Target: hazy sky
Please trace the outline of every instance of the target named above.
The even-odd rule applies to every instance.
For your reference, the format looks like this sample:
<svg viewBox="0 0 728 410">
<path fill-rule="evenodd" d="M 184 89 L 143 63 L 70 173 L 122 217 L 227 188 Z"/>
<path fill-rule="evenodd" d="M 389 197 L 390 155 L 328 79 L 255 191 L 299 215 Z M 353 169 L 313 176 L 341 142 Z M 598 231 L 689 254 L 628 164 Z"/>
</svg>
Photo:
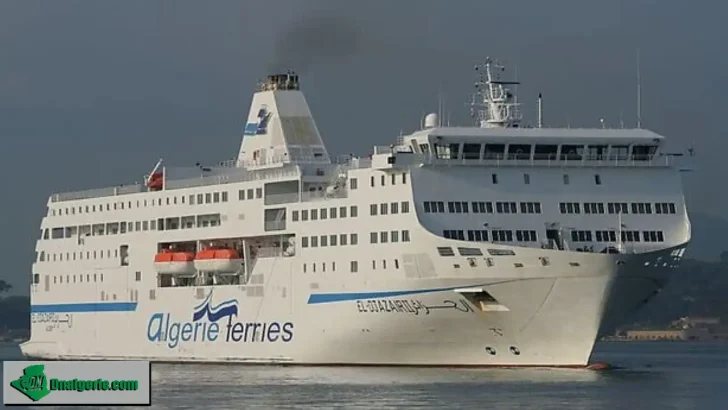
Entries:
<svg viewBox="0 0 728 410">
<path fill-rule="evenodd" d="M 316 1 L 60 1 L 2 0 L 0 4 L 0 175 L 6 193 L 0 203 L 0 243 L 10 256 L 0 276 L 26 291 L 35 243 L 49 193 L 99 187 L 139 180 L 161 156 L 170 164 L 208 163 L 234 157 L 256 80 L 273 69 L 296 68 L 318 126 L 331 153 L 368 153 L 372 145 L 391 143 L 401 131 L 410 132 L 418 126 L 423 112 L 436 111 L 438 94 L 442 90 L 453 123 L 469 121 L 466 104 L 473 84 L 473 65 L 492 55 L 517 68 L 524 111 L 534 124 L 537 93 L 544 92 L 546 125 L 598 126 L 601 117 L 609 126 L 634 125 L 636 114 L 636 48 L 641 50 L 644 126 L 668 137 L 676 149 L 693 145 L 699 158 L 698 169 L 685 179 L 690 210 L 724 216 L 728 197 L 722 177 L 726 170 L 724 154 L 728 149 L 723 116 L 728 104 L 723 97 L 728 89 L 728 58 L 721 47 L 728 34 L 724 24 L 728 6 L 716 1 L 654 0 L 562 0 Z"/>
</svg>

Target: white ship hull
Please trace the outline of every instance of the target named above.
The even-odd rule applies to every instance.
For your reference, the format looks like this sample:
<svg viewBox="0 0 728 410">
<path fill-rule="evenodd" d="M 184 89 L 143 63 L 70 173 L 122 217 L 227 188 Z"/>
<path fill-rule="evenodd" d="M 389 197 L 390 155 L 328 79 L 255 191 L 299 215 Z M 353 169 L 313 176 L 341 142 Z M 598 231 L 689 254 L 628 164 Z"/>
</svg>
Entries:
<svg viewBox="0 0 728 410">
<path fill-rule="evenodd" d="M 157 163 L 148 184 L 52 195 L 42 224 L 31 288 L 31 339 L 20 347 L 25 356 L 46 359 L 146 359 L 154 361 L 264 363 L 326 365 L 586 366 L 597 337 L 608 333 L 665 286 L 691 237 L 679 171 L 661 150 L 662 137 L 646 130 L 516 128 L 515 105 L 489 100 L 490 116 L 477 127 L 439 127 L 430 115 L 423 129 L 401 138 L 397 146 L 377 147 L 369 158 L 350 158 L 338 165 L 330 160 L 294 74 L 270 76 L 253 98 L 237 162 L 231 166 L 185 169 L 179 176 Z M 158 264 L 168 274 L 157 274 L 153 260 L 165 248 L 197 253 L 204 247 L 235 250 L 239 259 L 222 262 L 197 260 L 182 271 Z M 497 92 L 512 101 L 511 92 Z"/>
<path fill-rule="evenodd" d="M 548 254 L 554 267 L 528 266 L 518 269 L 496 269 L 485 267 L 464 270 L 462 275 L 443 274 L 436 278 L 381 281 L 339 281 L 325 288 L 311 289 L 303 283 L 294 284 L 292 293 L 280 292 L 290 279 L 290 266 L 280 266 L 274 283 L 266 284 L 264 298 L 248 297 L 250 286 L 157 289 L 157 302 L 146 300 L 135 303 L 109 303 L 108 309 L 129 311 L 81 312 L 100 308 L 68 304 L 67 312 L 34 316 L 32 340 L 20 346 L 25 356 L 44 359 L 139 359 L 175 362 L 218 362 L 341 365 L 550 366 L 586 366 L 601 326 L 602 333 L 654 295 L 666 282 L 673 262 L 674 249 L 638 255 L 609 255 L 533 250 L 531 260 Z M 480 286 L 508 310 L 482 312 L 460 292 Z M 209 316 L 193 321 L 193 308 L 206 301 L 212 308 L 225 302 L 217 312 L 231 306 L 237 307 L 237 316 L 223 316 L 213 323 Z M 560 260 L 578 260 L 580 265 L 565 273 Z M 208 297 L 213 289 L 211 300 L 197 298 L 198 292 Z M 256 322 L 259 336 L 252 341 Z"/>
</svg>

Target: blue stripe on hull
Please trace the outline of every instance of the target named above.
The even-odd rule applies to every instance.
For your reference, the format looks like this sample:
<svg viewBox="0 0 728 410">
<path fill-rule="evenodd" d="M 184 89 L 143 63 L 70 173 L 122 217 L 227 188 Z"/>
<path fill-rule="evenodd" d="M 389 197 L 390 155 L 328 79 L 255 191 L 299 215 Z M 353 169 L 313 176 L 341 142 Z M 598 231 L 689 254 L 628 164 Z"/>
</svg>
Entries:
<svg viewBox="0 0 728 410">
<path fill-rule="evenodd" d="M 100 312 L 130 312 L 135 311 L 137 307 L 137 303 L 129 302 L 116 302 L 112 303 L 85 303 L 63 304 L 55 304 L 33 305 L 30 306 L 31 313 L 77 313 Z"/>
<path fill-rule="evenodd" d="M 430 293 L 448 291 L 465 287 L 463 286 L 459 286 L 455 287 L 412 290 L 377 292 L 355 293 L 335 293 L 313 294 L 309 295 L 308 304 L 317 304 L 356 300 L 384 298 L 409 295 Z"/>
</svg>

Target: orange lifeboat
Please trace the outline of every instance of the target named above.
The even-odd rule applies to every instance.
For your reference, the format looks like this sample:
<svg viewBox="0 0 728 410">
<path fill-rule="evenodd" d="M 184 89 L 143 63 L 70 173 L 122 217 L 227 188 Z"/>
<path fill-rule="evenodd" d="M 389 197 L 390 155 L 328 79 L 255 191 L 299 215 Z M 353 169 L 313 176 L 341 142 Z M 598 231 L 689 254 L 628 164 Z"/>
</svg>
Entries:
<svg viewBox="0 0 728 410">
<path fill-rule="evenodd" d="M 162 274 L 185 275 L 193 275 L 197 273 L 194 265 L 194 260 L 195 254 L 192 252 L 175 252 L 168 250 L 162 250 L 162 252 L 155 255 L 154 263 L 156 272 Z"/>
<path fill-rule="evenodd" d="M 162 189 L 164 184 L 164 176 L 162 172 L 155 172 L 149 177 L 146 186 L 151 190 L 157 191 Z"/>
<path fill-rule="evenodd" d="M 194 264 L 195 268 L 200 271 L 206 272 L 227 273 L 231 274 L 236 273 L 241 270 L 243 261 L 241 257 L 237 251 L 233 249 L 207 249 L 198 252 L 195 257 Z"/>
</svg>

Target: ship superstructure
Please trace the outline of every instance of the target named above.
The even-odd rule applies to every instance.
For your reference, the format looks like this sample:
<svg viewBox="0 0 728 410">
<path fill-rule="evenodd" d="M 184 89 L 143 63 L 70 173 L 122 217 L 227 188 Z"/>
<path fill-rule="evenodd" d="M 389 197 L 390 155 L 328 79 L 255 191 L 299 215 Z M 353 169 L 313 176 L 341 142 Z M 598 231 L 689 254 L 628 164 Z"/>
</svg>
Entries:
<svg viewBox="0 0 728 410">
<path fill-rule="evenodd" d="M 26 356 L 50 359 L 145 359 L 164 361 L 319 364 L 408 365 L 583 366 L 588 362 L 595 340 L 660 291 L 681 259 L 691 234 L 678 168 L 663 147 L 664 137 L 643 129 L 524 128 L 511 82 L 499 79 L 503 69 L 489 60 L 481 67 L 480 98 L 474 110 L 477 126 L 441 127 L 436 114 L 426 116 L 424 127 L 388 146 L 376 146 L 371 156 L 332 159 L 326 149 L 294 72 L 269 76 L 254 94 L 237 159 L 214 166 L 177 169 L 159 163 L 139 184 L 52 195 L 42 224 L 31 288 L 32 338 L 20 347 Z"/>
</svg>

